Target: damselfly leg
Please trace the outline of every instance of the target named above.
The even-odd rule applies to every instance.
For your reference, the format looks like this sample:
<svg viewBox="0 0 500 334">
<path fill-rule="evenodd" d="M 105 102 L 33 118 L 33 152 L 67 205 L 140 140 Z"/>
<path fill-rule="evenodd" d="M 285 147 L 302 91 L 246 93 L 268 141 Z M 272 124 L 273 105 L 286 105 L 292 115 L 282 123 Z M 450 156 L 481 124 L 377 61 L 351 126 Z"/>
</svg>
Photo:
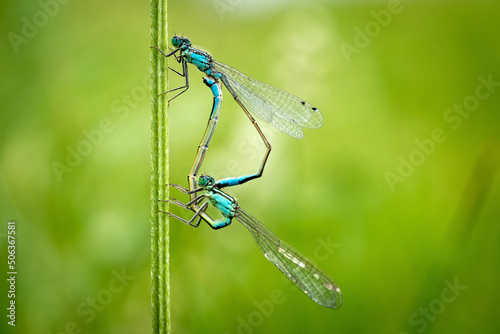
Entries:
<svg viewBox="0 0 500 334">
<path fill-rule="evenodd" d="M 156 96 L 161 96 L 165 94 L 180 90 L 176 95 L 171 98 L 169 98 L 168 103 L 189 89 L 189 80 L 188 69 L 187 64 L 181 56 L 177 56 L 175 53 L 179 51 L 179 49 L 176 49 L 167 54 L 165 54 L 162 50 L 154 46 L 150 47 L 157 50 L 164 56 L 168 58 L 173 55 L 178 63 L 181 63 L 182 73 L 178 71 L 171 67 L 167 67 L 180 76 L 185 78 L 185 84 L 182 86 L 180 86 L 169 90 Z"/>
</svg>

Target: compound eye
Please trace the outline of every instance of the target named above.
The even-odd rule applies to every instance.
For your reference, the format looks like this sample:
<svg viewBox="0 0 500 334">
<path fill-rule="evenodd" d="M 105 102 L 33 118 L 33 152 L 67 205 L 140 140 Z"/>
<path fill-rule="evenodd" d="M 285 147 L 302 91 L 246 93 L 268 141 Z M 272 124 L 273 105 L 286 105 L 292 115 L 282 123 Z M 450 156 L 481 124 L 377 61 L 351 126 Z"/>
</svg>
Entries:
<svg viewBox="0 0 500 334">
<path fill-rule="evenodd" d="M 190 40 L 187 38 L 181 36 L 175 35 L 172 38 L 171 43 L 173 47 L 178 48 L 189 47 L 191 44 Z"/>
<path fill-rule="evenodd" d="M 181 43 L 181 39 L 177 36 L 173 36 L 171 42 L 172 46 L 177 48 L 178 47 L 179 47 Z"/>
<path fill-rule="evenodd" d="M 201 175 L 198 179 L 198 185 L 201 187 L 205 187 L 213 185 L 215 183 L 215 179 L 213 177 L 206 175 Z"/>
</svg>

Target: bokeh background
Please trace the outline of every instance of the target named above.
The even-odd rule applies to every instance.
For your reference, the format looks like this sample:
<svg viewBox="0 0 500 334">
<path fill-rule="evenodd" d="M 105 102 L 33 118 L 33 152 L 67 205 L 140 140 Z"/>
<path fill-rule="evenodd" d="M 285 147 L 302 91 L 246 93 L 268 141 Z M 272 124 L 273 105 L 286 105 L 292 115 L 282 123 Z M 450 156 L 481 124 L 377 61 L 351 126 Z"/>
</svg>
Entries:
<svg viewBox="0 0 500 334">
<path fill-rule="evenodd" d="M 242 207 L 265 223 L 271 230 L 317 263 L 342 289 L 345 303 L 338 311 L 322 308 L 285 282 L 280 273 L 263 258 L 247 231 L 237 223 L 215 232 L 205 224 L 196 229 L 171 220 L 171 300 L 173 333 L 491 333 L 499 331 L 498 308 L 500 269 L 500 185 L 497 171 L 500 161 L 500 26 L 498 1 L 266 1 L 258 0 L 174 1 L 169 2 L 169 32 L 184 35 L 218 59 L 254 77 L 303 97 L 321 110 L 326 121 L 321 129 L 306 131 L 304 140 L 296 140 L 262 125 L 274 147 L 263 178 L 230 190 Z M 0 292 L 2 333 L 150 333 L 150 210 L 149 3 L 145 1 L 43 1 L 1 2 L 0 155 Z M 255 171 L 264 149 L 250 123 L 226 91 L 219 125 L 202 170 L 219 178 Z M 190 67 L 191 89 L 170 105 L 170 181 L 184 184 L 211 108 L 211 94 L 201 82 L 202 74 Z M 16 328 L 7 325 L 6 243 L 7 221 L 17 222 Z M 171 74 L 171 88 L 183 82 Z M 188 218 L 187 212 L 173 211 Z"/>
</svg>

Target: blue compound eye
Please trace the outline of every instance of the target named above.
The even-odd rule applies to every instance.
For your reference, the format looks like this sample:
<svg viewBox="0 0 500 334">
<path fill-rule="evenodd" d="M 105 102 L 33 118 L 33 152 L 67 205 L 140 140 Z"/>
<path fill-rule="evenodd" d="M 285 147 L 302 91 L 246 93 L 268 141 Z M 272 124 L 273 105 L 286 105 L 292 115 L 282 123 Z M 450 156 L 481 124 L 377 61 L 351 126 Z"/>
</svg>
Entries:
<svg viewBox="0 0 500 334">
<path fill-rule="evenodd" d="M 177 36 L 173 36 L 171 42 L 172 46 L 177 47 L 181 44 L 181 41 L 179 37 Z"/>
<path fill-rule="evenodd" d="M 201 175 L 198 179 L 198 184 L 200 187 L 204 187 L 213 185 L 215 183 L 215 179 L 213 177 L 205 175 Z"/>
<path fill-rule="evenodd" d="M 172 37 L 171 43 L 173 47 L 178 48 L 184 45 L 188 46 L 192 44 L 191 43 L 189 39 L 187 38 L 176 35 Z"/>
</svg>

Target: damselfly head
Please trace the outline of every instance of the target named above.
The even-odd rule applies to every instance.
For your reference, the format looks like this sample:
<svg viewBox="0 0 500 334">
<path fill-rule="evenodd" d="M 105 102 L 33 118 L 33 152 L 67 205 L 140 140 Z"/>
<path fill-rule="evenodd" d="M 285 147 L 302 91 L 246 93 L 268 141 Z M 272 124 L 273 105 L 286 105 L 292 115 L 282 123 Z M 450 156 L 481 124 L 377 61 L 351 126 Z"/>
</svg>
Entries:
<svg viewBox="0 0 500 334">
<path fill-rule="evenodd" d="M 215 183 L 215 179 L 213 177 L 206 175 L 202 175 L 198 178 L 198 182 L 197 182 L 200 187 L 206 187 L 211 186 Z"/>
<path fill-rule="evenodd" d="M 178 48 L 185 47 L 189 47 L 191 44 L 190 40 L 187 38 L 181 36 L 175 35 L 174 37 L 173 35 L 171 42 L 173 47 Z"/>
</svg>

